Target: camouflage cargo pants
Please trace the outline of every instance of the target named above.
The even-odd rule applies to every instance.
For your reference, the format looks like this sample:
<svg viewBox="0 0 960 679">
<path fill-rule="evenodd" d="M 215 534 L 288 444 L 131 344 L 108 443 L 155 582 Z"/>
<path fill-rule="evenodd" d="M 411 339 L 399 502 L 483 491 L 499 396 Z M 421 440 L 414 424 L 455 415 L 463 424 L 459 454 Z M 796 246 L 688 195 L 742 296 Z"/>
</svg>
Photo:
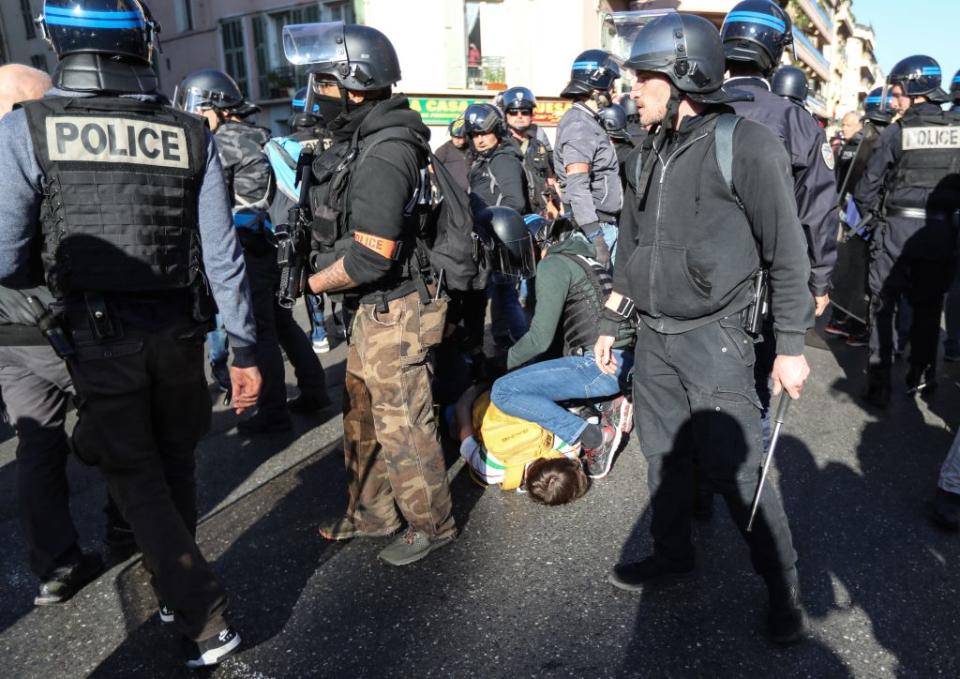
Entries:
<svg viewBox="0 0 960 679">
<path fill-rule="evenodd" d="M 349 475 L 349 502 L 347 514 L 360 530 L 377 532 L 400 526 L 398 509 L 411 527 L 432 537 L 447 537 L 457 530 L 451 512 L 451 499 L 433 404 L 431 385 L 432 371 L 430 349 L 441 341 L 447 305 L 446 300 L 438 300 L 424 306 L 416 293 L 389 302 L 389 312 L 378 312 L 373 304 L 361 304 L 355 317 L 346 366 L 343 427 L 346 468 Z"/>
</svg>

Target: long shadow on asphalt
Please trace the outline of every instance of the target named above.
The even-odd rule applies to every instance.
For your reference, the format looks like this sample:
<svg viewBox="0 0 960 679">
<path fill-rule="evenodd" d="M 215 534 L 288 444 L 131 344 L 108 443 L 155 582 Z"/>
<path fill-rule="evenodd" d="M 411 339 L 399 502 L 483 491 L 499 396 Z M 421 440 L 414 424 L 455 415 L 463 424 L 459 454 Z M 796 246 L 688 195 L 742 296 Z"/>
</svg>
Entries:
<svg viewBox="0 0 960 679">
<path fill-rule="evenodd" d="M 623 677 L 752 676 L 853 676 L 833 650 L 814 638 L 798 646 L 781 650 L 764 639 L 764 618 L 766 611 L 766 587 L 750 566 L 749 551 L 726 511 L 721 508 L 709 522 L 697 522 L 692 531 L 699 569 L 692 578 L 671 584 L 654 584 L 640 592 L 633 636 L 618 674 Z M 636 523 L 621 552 L 620 563 L 642 559 L 652 553 L 651 522 L 654 507 L 666 517 L 677 511 L 692 512 L 694 493 L 689 455 L 696 440 L 701 450 L 712 441 L 727 439 L 735 449 L 745 450 L 744 433 L 736 421 L 724 413 L 697 411 L 681 429 L 664 466 L 664 481 Z M 764 490 L 768 500 L 775 492 L 772 483 Z M 663 527 L 671 533 L 679 529 L 676 524 Z M 650 658 L 657 658 L 656 667 L 650 667 Z M 763 530 L 762 522 L 754 529 Z M 746 511 L 737 503 L 738 511 Z"/>
</svg>

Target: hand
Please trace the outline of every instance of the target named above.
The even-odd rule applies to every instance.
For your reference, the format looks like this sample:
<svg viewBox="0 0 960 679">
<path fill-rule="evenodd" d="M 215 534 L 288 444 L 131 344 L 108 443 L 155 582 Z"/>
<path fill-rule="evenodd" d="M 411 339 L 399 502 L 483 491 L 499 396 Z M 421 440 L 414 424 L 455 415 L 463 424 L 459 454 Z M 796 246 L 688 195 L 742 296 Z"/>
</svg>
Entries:
<svg viewBox="0 0 960 679">
<path fill-rule="evenodd" d="M 232 404 L 236 413 L 240 414 L 257 403 L 262 384 L 262 378 L 258 368 L 254 366 L 247 368 L 230 367 L 229 371 L 232 385 Z"/>
<path fill-rule="evenodd" d="M 806 359 L 803 355 L 796 356 L 778 355 L 775 360 L 772 372 L 773 384 L 773 395 L 777 397 L 784 389 L 792 399 L 799 399 L 802 388 L 810 372 Z"/>
<path fill-rule="evenodd" d="M 616 373 L 617 365 L 617 361 L 612 352 L 612 348 L 614 341 L 614 336 L 601 335 L 598 338 L 594 348 L 594 355 L 597 366 L 604 374 L 613 375 Z"/>
<path fill-rule="evenodd" d="M 829 294 L 825 294 L 822 296 L 814 296 L 815 302 L 815 313 L 816 317 L 820 317 L 824 312 L 830 303 L 830 299 Z"/>
</svg>

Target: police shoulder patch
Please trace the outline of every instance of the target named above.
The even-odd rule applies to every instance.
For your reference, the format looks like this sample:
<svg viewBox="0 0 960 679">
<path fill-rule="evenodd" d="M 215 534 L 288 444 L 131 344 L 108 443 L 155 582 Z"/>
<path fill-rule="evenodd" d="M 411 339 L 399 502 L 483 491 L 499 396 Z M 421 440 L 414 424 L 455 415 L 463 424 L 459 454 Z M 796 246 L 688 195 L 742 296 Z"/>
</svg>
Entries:
<svg viewBox="0 0 960 679">
<path fill-rule="evenodd" d="M 825 163 L 829 170 L 833 171 L 835 166 L 835 160 L 832 148 L 829 143 L 825 142 L 821 146 L 821 155 Z"/>
</svg>

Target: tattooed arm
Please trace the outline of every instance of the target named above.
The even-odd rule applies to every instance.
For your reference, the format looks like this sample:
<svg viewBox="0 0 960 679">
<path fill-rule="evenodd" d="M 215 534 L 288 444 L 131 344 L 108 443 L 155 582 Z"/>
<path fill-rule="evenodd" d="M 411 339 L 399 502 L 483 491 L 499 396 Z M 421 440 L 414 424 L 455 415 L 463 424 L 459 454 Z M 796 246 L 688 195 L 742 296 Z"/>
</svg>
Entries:
<svg viewBox="0 0 960 679">
<path fill-rule="evenodd" d="M 344 258 L 339 258 L 332 264 L 319 272 L 309 277 L 308 284 L 311 291 L 315 294 L 334 292 L 354 288 L 357 284 L 346 271 L 344 267 Z"/>
</svg>

